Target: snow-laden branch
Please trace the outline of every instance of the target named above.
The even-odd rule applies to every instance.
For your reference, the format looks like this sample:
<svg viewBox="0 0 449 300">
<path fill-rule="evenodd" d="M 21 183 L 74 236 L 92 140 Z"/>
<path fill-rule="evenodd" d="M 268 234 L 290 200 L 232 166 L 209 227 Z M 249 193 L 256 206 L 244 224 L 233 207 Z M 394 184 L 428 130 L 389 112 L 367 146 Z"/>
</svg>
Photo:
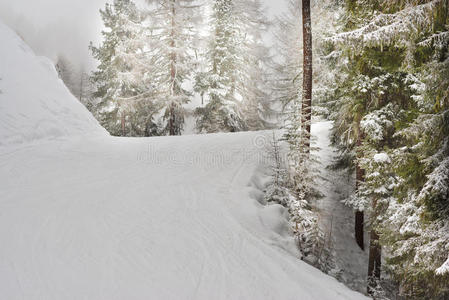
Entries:
<svg viewBox="0 0 449 300">
<path fill-rule="evenodd" d="M 355 47 L 364 46 L 388 46 L 394 44 L 406 45 L 409 41 L 411 36 L 416 34 L 423 30 L 431 29 L 435 16 L 435 12 L 443 5 L 444 0 L 434 0 L 425 4 L 408 7 L 394 14 L 379 14 L 368 24 L 356 30 L 341 33 L 326 39 L 335 44 L 351 44 Z"/>
<path fill-rule="evenodd" d="M 449 258 L 442 264 L 444 265 L 442 265 L 436 270 L 436 274 L 438 275 L 442 275 L 449 274 Z"/>
</svg>

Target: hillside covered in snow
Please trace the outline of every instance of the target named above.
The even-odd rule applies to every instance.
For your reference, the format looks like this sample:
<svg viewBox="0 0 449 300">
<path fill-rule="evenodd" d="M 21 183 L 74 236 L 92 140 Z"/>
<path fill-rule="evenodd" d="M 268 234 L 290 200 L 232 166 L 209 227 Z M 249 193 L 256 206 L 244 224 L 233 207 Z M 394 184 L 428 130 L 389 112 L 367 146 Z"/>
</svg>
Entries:
<svg viewBox="0 0 449 300">
<path fill-rule="evenodd" d="M 100 127 L 91 114 L 87 113 L 83 105 L 74 98 L 59 78 L 54 66 L 50 60 L 44 57 L 37 57 L 30 48 L 10 29 L 0 22 L 0 34 L 1 38 L 0 57 L 0 146 L 30 142 L 38 140 L 79 135 L 100 134 L 106 135 L 106 131 Z"/>
<path fill-rule="evenodd" d="M 278 205 L 264 205 L 261 196 L 267 176 L 263 170 L 269 162 L 262 144 L 269 142 L 270 132 L 263 132 L 175 137 L 143 138 L 115 138 L 108 135 L 88 112 L 68 91 L 58 77 L 53 66 L 47 59 L 36 56 L 13 31 L 0 24 L 0 180 L 0 299 L 10 299 L 279 299 L 364 299 L 362 295 L 350 290 L 334 279 L 301 261 L 288 227 L 286 210 Z"/>
</svg>

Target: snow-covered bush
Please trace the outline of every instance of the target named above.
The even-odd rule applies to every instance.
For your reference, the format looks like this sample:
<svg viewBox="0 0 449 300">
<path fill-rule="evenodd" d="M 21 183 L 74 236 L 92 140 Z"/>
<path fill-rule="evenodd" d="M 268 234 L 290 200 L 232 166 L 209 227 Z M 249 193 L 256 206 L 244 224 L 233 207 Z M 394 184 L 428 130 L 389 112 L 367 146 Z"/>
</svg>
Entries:
<svg viewBox="0 0 449 300">
<path fill-rule="evenodd" d="M 272 146 L 269 152 L 272 158 L 272 180 L 267 187 L 265 195 L 265 199 L 268 203 L 272 202 L 282 205 L 288 209 L 290 216 L 291 229 L 297 240 L 299 248 L 303 256 L 302 259 L 328 273 L 333 265 L 330 256 L 330 251 L 329 246 L 326 242 L 325 236 L 318 224 L 318 216 L 307 200 L 310 196 L 308 198 L 304 190 L 298 190 L 298 187 L 293 180 L 287 169 L 288 161 L 282 160 L 281 150 L 279 142 L 274 134 L 273 137 Z"/>
</svg>

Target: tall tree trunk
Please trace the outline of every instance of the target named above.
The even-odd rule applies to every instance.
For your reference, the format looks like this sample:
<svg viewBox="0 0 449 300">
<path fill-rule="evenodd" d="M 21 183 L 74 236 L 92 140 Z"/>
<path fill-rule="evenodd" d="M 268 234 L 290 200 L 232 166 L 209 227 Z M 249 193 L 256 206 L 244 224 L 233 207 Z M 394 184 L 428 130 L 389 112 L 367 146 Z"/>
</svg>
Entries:
<svg viewBox="0 0 449 300">
<path fill-rule="evenodd" d="M 364 212 L 357 210 L 355 213 L 355 239 L 359 247 L 363 250 L 365 249 L 364 244 Z M 363 182 L 365 178 L 365 174 L 364 170 L 360 167 L 358 162 L 356 162 L 356 191 L 358 191 L 361 182 Z M 358 126 L 357 148 L 361 148 L 363 136 L 359 126 Z M 357 157 L 360 157 L 359 151 L 357 151 Z"/>
<path fill-rule="evenodd" d="M 310 0 L 302 0 L 302 8 L 303 30 L 303 82 L 302 107 L 301 126 L 305 135 L 304 140 L 304 152 L 309 155 L 310 151 L 310 144 L 311 122 L 312 89 L 312 77 L 313 73 L 312 58 L 313 60 L 312 51 L 312 34 L 311 15 Z"/>
<path fill-rule="evenodd" d="M 171 54 L 171 59 L 170 70 L 172 83 L 171 88 L 171 97 L 175 96 L 177 92 L 176 81 L 176 62 L 177 58 L 174 49 Z M 169 135 L 173 136 L 177 134 L 176 125 L 175 105 L 172 101 L 169 105 L 169 119 L 168 123 L 169 131 Z M 175 4 L 176 0 L 171 0 L 171 37 L 170 46 L 173 50 L 175 46 L 175 19 L 176 13 Z"/>
<path fill-rule="evenodd" d="M 364 244 L 364 212 L 362 211 L 357 210 L 355 213 L 355 238 L 357 243 L 359 247 L 363 250 L 365 249 Z M 356 167 L 356 189 L 358 190 L 360 183 L 360 182 L 364 181 L 364 170 L 360 168 L 359 164 L 357 162 Z"/>
<path fill-rule="evenodd" d="M 369 257 L 368 268 L 368 284 L 367 291 L 370 295 L 377 284 L 376 280 L 380 279 L 381 271 L 381 246 L 379 242 L 379 236 L 375 228 L 371 228 L 370 237 Z M 377 201 L 373 201 L 373 209 L 374 213 L 377 205 Z M 375 215 L 372 217 L 375 218 Z"/>
</svg>

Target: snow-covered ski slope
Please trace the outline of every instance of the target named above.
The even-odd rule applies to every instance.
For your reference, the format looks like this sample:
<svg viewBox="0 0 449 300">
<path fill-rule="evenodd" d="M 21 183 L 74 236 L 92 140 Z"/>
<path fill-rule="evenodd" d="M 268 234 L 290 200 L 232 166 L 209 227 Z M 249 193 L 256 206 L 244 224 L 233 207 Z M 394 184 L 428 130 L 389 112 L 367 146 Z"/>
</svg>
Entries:
<svg viewBox="0 0 449 300">
<path fill-rule="evenodd" d="M 271 133 L 245 133 L 139 139 L 110 137 L 64 87 L 48 62 L 34 56 L 29 48 L 5 26 L 0 25 L 0 132 L 0 300 L 31 299 L 79 300 L 202 299 L 363 299 L 362 295 L 350 290 L 335 280 L 299 260 L 286 221 L 286 213 L 280 205 L 264 206 L 258 202 L 265 179 L 263 168 L 266 164 L 265 147 Z"/>
</svg>

